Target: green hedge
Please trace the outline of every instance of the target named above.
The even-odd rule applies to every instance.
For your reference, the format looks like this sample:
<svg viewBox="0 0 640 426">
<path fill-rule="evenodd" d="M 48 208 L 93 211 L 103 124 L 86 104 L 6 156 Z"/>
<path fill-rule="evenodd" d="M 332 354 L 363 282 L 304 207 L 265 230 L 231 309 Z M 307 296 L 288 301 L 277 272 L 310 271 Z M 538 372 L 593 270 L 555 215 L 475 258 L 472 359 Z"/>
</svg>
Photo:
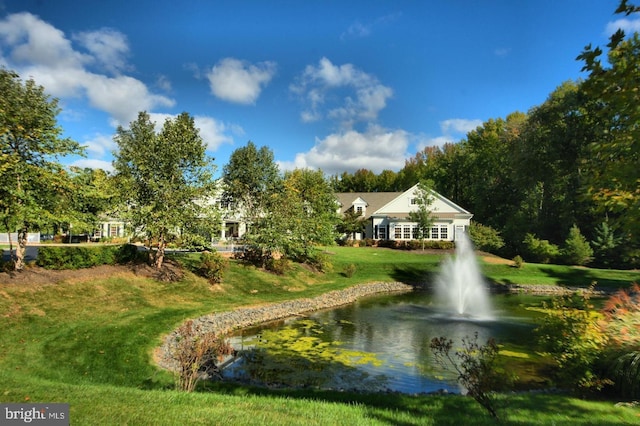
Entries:
<svg viewBox="0 0 640 426">
<path fill-rule="evenodd" d="M 379 247 L 383 247 L 404 250 L 419 250 L 423 248 L 423 242 L 420 240 L 381 240 L 377 243 Z M 424 240 L 424 248 L 428 249 L 449 250 L 455 247 L 454 241 L 426 240 Z"/>
<path fill-rule="evenodd" d="M 126 263 L 141 260 L 146 253 L 139 252 L 137 247 L 129 244 L 118 246 L 112 246 L 98 245 L 94 247 L 64 246 L 44 246 L 39 248 L 36 264 L 47 269 L 54 269 L 58 270 L 87 268 L 100 265 L 110 265 Z"/>
</svg>

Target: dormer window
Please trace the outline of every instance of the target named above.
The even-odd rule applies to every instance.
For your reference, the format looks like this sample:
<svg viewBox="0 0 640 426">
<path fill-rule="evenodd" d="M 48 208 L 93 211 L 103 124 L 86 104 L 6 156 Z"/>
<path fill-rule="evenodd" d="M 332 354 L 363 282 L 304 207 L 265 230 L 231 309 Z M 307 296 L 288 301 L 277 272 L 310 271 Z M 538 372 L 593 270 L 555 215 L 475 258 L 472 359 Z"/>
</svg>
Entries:
<svg viewBox="0 0 640 426">
<path fill-rule="evenodd" d="M 363 208 L 362 206 L 358 206 L 356 207 L 356 211 L 358 214 L 362 214 L 363 212 Z"/>
</svg>

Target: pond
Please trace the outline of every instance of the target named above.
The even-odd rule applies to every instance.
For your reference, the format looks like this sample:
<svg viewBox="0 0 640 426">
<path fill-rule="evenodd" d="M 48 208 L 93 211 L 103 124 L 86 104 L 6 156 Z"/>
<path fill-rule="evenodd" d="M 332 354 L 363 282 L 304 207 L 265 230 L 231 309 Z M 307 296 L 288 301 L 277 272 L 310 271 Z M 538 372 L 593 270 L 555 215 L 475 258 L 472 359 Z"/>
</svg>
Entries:
<svg viewBox="0 0 640 426">
<path fill-rule="evenodd" d="M 454 373 L 442 368 L 435 361 L 429 345 L 432 338 L 442 336 L 455 340 L 454 348 L 459 348 L 462 338 L 472 338 L 477 332 L 479 344 L 483 344 L 492 336 L 500 346 L 500 359 L 510 371 L 516 372 L 521 387 L 538 387 L 546 381 L 539 371 L 544 362 L 532 347 L 539 308 L 545 298 L 525 295 L 496 295 L 491 297 L 492 319 L 481 320 L 453 315 L 438 308 L 431 295 L 425 292 L 412 292 L 403 294 L 369 297 L 342 308 L 316 312 L 307 316 L 244 330 L 231 341 L 235 347 L 243 350 L 243 356 L 224 369 L 224 376 L 229 380 L 237 380 L 247 383 L 283 387 L 308 387 L 324 389 L 367 391 L 371 392 L 390 391 L 413 394 L 442 391 L 453 392 L 465 392 L 457 385 Z"/>
</svg>

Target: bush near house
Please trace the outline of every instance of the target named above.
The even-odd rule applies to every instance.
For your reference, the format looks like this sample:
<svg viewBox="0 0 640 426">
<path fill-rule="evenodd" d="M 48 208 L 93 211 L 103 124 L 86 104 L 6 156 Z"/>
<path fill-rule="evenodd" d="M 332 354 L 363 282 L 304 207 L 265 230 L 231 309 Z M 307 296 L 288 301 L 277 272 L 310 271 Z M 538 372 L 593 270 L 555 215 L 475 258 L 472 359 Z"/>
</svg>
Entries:
<svg viewBox="0 0 640 426">
<path fill-rule="evenodd" d="M 379 240 L 376 246 L 380 247 L 404 250 L 421 250 L 423 247 L 423 242 L 419 240 Z M 450 250 L 455 248 L 455 243 L 452 241 L 428 240 L 424 242 L 424 249 L 439 250 Z"/>
<path fill-rule="evenodd" d="M 199 274 L 208 279 L 210 283 L 218 283 L 222 282 L 224 274 L 229 265 L 228 259 L 225 258 L 219 253 L 215 251 L 213 252 L 205 252 L 201 253 L 199 264 L 197 268 Z"/>
</svg>

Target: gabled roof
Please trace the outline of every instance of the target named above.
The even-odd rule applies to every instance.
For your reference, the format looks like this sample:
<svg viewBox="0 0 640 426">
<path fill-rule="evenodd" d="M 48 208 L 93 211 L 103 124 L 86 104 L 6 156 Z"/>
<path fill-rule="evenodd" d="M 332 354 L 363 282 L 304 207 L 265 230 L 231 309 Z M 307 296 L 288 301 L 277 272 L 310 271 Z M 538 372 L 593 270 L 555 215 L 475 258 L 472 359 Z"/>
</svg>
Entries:
<svg viewBox="0 0 640 426">
<path fill-rule="evenodd" d="M 356 200 L 364 200 L 367 204 L 365 218 L 369 218 L 372 216 L 384 216 L 395 217 L 401 219 L 407 219 L 412 208 L 409 203 L 417 188 L 417 184 L 403 192 L 381 192 L 359 193 L 337 193 L 336 196 L 340 205 L 340 213 L 343 213 L 350 209 Z M 470 218 L 473 216 L 470 212 L 443 196 L 437 192 L 432 190 L 434 201 L 431 207 L 433 216 L 442 219 L 465 218 Z"/>
<path fill-rule="evenodd" d="M 370 217 L 372 213 L 378 210 L 385 205 L 402 194 L 402 192 L 361 192 L 357 193 L 339 193 L 335 194 L 340 205 L 340 214 L 344 213 L 351 208 L 354 203 L 359 199 L 363 200 L 367 203 L 366 218 Z"/>
</svg>

